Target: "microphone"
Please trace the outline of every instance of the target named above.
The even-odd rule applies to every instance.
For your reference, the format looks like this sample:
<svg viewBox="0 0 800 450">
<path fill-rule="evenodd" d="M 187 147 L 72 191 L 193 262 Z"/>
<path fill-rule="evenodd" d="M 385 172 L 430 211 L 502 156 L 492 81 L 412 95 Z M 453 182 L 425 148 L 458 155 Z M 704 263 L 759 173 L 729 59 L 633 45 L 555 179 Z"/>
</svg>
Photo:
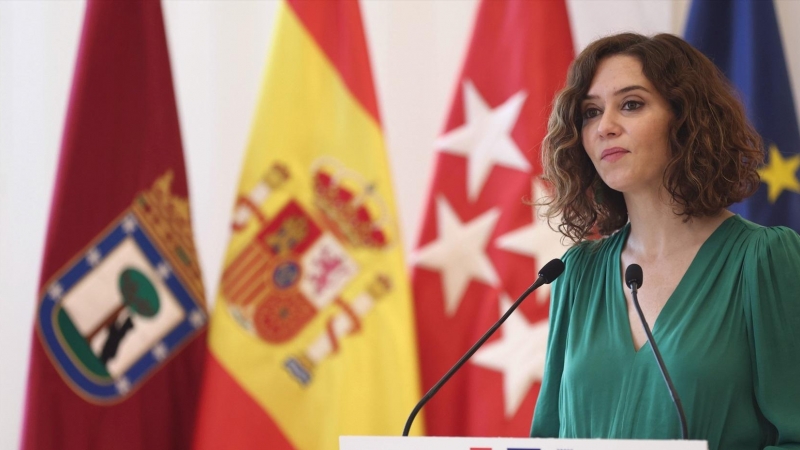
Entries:
<svg viewBox="0 0 800 450">
<path fill-rule="evenodd" d="M 558 277 L 564 270 L 564 263 L 559 259 L 552 259 L 539 271 L 537 280 L 526 290 L 522 294 L 496 323 L 477 341 L 421 399 L 413 409 L 407 420 L 402 436 L 408 436 L 413 420 L 421 409 L 440 389 L 466 362 L 505 321 L 511 315 L 527 296 L 542 285 L 550 283 Z"/>
<path fill-rule="evenodd" d="M 669 391 L 677 412 L 681 427 L 681 434 L 683 440 L 688 439 L 687 425 L 683 407 L 677 392 L 675 389 L 648 325 L 646 321 L 638 300 L 637 292 L 643 281 L 643 273 L 641 267 L 637 264 L 630 264 L 625 271 L 625 283 L 631 290 L 633 302 L 649 342 L 650 342 L 652 351 L 657 361 L 660 371 Z"/>
</svg>

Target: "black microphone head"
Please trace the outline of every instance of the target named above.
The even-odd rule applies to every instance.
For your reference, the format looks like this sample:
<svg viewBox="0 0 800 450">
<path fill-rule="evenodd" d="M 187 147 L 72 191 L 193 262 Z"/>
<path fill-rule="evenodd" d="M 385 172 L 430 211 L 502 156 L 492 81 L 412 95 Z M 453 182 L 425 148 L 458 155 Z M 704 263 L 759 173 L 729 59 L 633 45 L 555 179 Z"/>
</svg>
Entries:
<svg viewBox="0 0 800 450">
<path fill-rule="evenodd" d="M 626 285 L 630 288 L 632 288 L 632 284 L 636 282 L 637 289 L 641 287 L 643 282 L 643 272 L 641 267 L 637 264 L 632 264 L 627 267 L 625 273 L 625 279 Z"/>
<path fill-rule="evenodd" d="M 548 284 L 555 280 L 564 271 L 565 267 L 564 263 L 559 259 L 553 259 L 546 264 L 538 273 L 539 277 L 545 280 L 545 284 Z"/>
</svg>

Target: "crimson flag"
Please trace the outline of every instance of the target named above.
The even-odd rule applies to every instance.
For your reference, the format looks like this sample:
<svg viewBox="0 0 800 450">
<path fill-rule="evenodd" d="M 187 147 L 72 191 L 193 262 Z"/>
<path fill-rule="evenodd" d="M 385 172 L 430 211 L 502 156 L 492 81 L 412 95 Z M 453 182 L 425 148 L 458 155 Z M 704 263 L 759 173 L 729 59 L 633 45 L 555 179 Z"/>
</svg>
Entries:
<svg viewBox="0 0 800 450">
<path fill-rule="evenodd" d="M 428 390 L 467 349 L 487 330 L 536 277 L 537 270 L 552 258 L 560 257 L 564 250 L 559 238 L 525 201 L 544 195 L 545 188 L 537 177 L 541 172 L 538 147 L 545 134 L 547 117 L 554 94 L 564 85 L 566 73 L 574 54 L 566 7 L 563 0 L 521 1 L 482 1 L 473 35 L 446 126 L 436 145 L 439 152 L 418 248 L 414 256 L 413 282 L 423 389 Z M 520 308 L 426 407 L 427 433 L 433 435 L 527 436 L 543 370 L 548 327 L 548 292 L 541 289 Z"/>
<path fill-rule="evenodd" d="M 156 0 L 88 1 L 61 150 L 44 255 L 31 354 L 22 446 L 24 450 L 47 449 L 188 449 L 193 432 L 195 407 L 205 348 L 206 313 L 200 272 L 193 242 L 180 134 L 160 3 Z"/>
</svg>

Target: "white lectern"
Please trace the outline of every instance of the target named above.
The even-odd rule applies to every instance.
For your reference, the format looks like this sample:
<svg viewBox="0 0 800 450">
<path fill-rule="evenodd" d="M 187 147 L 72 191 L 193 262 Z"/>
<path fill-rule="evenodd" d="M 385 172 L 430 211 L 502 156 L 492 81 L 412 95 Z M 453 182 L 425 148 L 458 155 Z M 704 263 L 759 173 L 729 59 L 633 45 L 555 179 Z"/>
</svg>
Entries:
<svg viewBox="0 0 800 450">
<path fill-rule="evenodd" d="M 363 436 L 340 436 L 340 450 L 708 450 L 707 441 L 671 440 L 611 440 L 589 439 L 552 439 L 530 438 L 488 438 L 466 437 L 385 437 Z"/>
</svg>

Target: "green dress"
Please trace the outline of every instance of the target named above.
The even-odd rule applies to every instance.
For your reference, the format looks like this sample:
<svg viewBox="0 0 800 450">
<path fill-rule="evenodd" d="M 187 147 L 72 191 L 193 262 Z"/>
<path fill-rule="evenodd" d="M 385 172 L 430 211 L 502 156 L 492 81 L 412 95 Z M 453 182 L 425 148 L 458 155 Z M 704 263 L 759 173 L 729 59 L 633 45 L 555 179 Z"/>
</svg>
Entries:
<svg viewBox="0 0 800 450">
<path fill-rule="evenodd" d="M 687 418 L 689 438 L 708 440 L 710 450 L 800 449 L 800 236 L 786 227 L 765 228 L 735 216 L 725 220 L 703 244 L 651 329 L 681 401 Z M 564 254 L 565 272 L 553 283 L 548 346 L 545 373 L 530 433 L 536 437 L 635 439 L 680 439 L 680 422 L 648 342 L 638 351 L 634 351 L 621 271 L 620 255 L 629 232 L 629 225 L 603 241 L 578 244 Z"/>
</svg>

